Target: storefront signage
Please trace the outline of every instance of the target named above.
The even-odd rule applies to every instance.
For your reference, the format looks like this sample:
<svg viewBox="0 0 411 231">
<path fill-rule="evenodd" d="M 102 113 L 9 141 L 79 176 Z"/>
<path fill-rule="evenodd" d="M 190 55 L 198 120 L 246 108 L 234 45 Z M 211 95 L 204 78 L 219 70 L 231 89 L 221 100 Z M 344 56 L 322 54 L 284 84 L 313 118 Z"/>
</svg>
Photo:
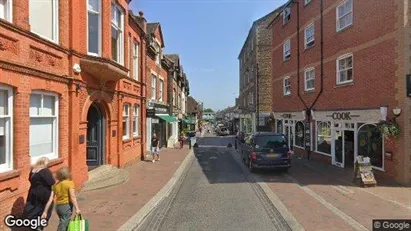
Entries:
<svg viewBox="0 0 411 231">
<path fill-rule="evenodd" d="M 351 112 L 335 112 L 330 115 L 327 115 L 327 117 L 330 117 L 334 120 L 350 120 L 354 117 L 358 117 L 361 115 L 351 115 Z"/>
<path fill-rule="evenodd" d="M 154 107 L 155 110 L 155 114 L 169 114 L 169 110 L 168 106 L 157 104 L 155 104 Z"/>
<path fill-rule="evenodd" d="M 291 114 L 282 114 L 282 117 L 285 118 L 291 118 L 294 116 Z"/>
<path fill-rule="evenodd" d="M 155 109 L 146 109 L 146 117 L 154 117 L 155 115 Z"/>
</svg>

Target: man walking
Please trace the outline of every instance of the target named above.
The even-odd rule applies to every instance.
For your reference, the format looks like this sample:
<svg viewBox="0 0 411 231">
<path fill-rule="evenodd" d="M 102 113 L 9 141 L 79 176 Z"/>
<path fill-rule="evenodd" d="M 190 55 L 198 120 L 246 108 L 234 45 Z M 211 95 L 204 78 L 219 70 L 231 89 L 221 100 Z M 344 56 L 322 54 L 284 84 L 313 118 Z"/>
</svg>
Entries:
<svg viewBox="0 0 411 231">
<path fill-rule="evenodd" d="M 159 153 L 159 141 L 156 135 L 156 133 L 153 133 L 153 135 L 151 141 L 151 150 L 153 158 L 152 160 L 153 164 L 156 160 L 158 161 L 160 160 Z M 156 158 L 157 156 L 157 160 Z"/>
</svg>

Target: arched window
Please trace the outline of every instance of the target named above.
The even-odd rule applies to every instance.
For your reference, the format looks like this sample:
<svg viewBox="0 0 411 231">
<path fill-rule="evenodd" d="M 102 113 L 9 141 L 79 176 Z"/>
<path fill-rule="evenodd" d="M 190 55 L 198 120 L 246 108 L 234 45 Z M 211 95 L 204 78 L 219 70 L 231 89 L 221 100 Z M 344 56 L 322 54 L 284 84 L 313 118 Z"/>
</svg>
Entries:
<svg viewBox="0 0 411 231">
<path fill-rule="evenodd" d="M 316 134 L 316 151 L 322 153 L 331 155 L 331 123 L 329 122 L 319 122 L 317 123 Z"/>
<path fill-rule="evenodd" d="M 369 157 L 372 165 L 379 168 L 384 168 L 383 157 L 383 140 L 381 135 L 377 127 L 373 124 L 360 124 L 358 132 L 358 155 L 363 155 L 361 156 Z"/>
<path fill-rule="evenodd" d="M 283 133 L 283 121 L 281 120 L 277 120 L 277 124 L 276 131 L 278 133 Z"/>
<path fill-rule="evenodd" d="M 303 122 L 299 121 L 298 121 L 295 126 L 295 146 L 302 147 L 304 147 L 304 136 L 305 138 L 304 126 Z"/>
</svg>

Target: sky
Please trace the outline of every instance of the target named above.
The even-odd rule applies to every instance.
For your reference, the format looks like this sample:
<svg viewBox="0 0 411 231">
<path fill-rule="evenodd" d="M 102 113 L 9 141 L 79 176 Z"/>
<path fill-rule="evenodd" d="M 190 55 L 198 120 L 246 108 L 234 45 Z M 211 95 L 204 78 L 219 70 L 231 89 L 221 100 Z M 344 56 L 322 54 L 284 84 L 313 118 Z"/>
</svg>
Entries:
<svg viewBox="0 0 411 231">
<path fill-rule="evenodd" d="M 204 107 L 219 110 L 235 105 L 235 99 L 239 94 L 239 66 L 238 57 L 253 22 L 257 19 L 264 16 L 282 4 L 287 0 L 134 0 L 129 4 L 136 16 L 139 11 L 143 11 L 147 22 L 160 22 L 165 45 L 164 54 L 178 53 L 189 81 L 190 87 L 190 95 L 199 101 L 204 103 Z"/>
</svg>

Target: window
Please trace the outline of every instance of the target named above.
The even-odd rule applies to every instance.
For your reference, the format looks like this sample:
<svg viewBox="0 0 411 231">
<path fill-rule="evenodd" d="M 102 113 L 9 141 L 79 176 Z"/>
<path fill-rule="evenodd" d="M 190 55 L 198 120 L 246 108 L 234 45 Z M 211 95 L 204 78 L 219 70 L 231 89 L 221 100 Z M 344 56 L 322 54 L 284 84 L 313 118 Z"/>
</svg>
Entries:
<svg viewBox="0 0 411 231">
<path fill-rule="evenodd" d="M 123 129 L 123 140 L 130 138 L 130 105 L 128 104 L 124 104 L 123 107 L 123 125 L 122 123 Z"/>
<path fill-rule="evenodd" d="M 56 95 L 49 93 L 37 92 L 33 92 L 30 97 L 30 123 L 29 132 L 30 154 L 32 163 L 36 162 L 38 158 L 43 157 L 47 157 L 51 159 L 58 157 L 58 99 Z"/>
<path fill-rule="evenodd" d="M 2 19 L 6 20 L 10 22 L 12 22 L 12 0 L 0 0 L 0 19 Z"/>
<path fill-rule="evenodd" d="M 329 122 L 317 122 L 316 131 L 316 150 L 317 152 L 329 155 L 331 155 L 331 123 Z"/>
<path fill-rule="evenodd" d="M 287 24 L 290 20 L 291 16 L 291 9 L 290 7 L 286 7 L 283 11 L 283 25 Z"/>
<path fill-rule="evenodd" d="M 353 21 L 353 9 L 352 0 L 344 0 L 336 9 L 336 13 L 337 17 L 336 22 L 337 32 L 351 25 Z"/>
<path fill-rule="evenodd" d="M 305 71 L 305 91 L 315 90 L 315 70 L 314 68 L 310 68 L 306 70 Z"/>
<path fill-rule="evenodd" d="M 284 43 L 283 48 L 284 60 L 286 60 L 290 59 L 291 53 L 290 40 L 288 40 Z"/>
<path fill-rule="evenodd" d="M 160 94 L 159 99 L 159 101 L 162 102 L 163 100 L 163 94 L 164 82 L 161 78 L 159 81 L 159 96 Z"/>
<path fill-rule="evenodd" d="M 158 64 L 160 64 L 161 54 L 161 49 L 159 44 L 157 42 L 156 45 L 156 64 L 160 65 Z"/>
<path fill-rule="evenodd" d="M 310 3 L 312 1 L 310 0 L 304 0 L 304 5 L 306 5 Z"/>
<path fill-rule="evenodd" d="M 87 17 L 88 35 L 87 40 L 88 38 L 88 53 L 92 55 L 100 55 L 101 47 L 101 12 L 101 4 L 100 0 L 88 0 L 88 12 Z"/>
<path fill-rule="evenodd" d="M 315 43 L 315 30 L 314 23 L 310 24 L 305 30 L 305 48 L 307 49 L 313 47 Z"/>
<path fill-rule="evenodd" d="M 134 78 L 135 80 L 139 80 L 139 61 L 138 57 L 139 51 L 139 45 L 136 41 L 134 44 L 133 55 L 133 72 Z"/>
<path fill-rule="evenodd" d="M 380 169 L 384 169 L 383 146 L 383 139 L 377 127 L 373 124 L 359 124 L 358 137 L 358 155 L 363 155 L 361 156 L 369 157 L 372 165 L 373 166 Z"/>
<path fill-rule="evenodd" d="M 12 139 L 13 131 L 12 127 L 13 125 L 12 117 L 13 109 L 13 96 L 11 88 L 0 86 L 0 172 L 4 172 L 12 169 L 13 167 L 12 163 L 13 159 L 12 155 L 13 151 L 12 145 L 13 143 Z"/>
<path fill-rule="evenodd" d="M 265 148 L 272 149 L 284 148 L 288 147 L 287 144 L 286 137 L 283 135 L 263 135 L 261 136 L 257 136 L 254 138 L 256 146 L 256 149 L 258 145 L 258 148 L 265 149 Z"/>
<path fill-rule="evenodd" d="M 248 99 L 249 97 L 248 101 L 250 102 L 248 102 L 249 106 L 253 106 L 254 104 L 254 94 L 253 93 L 249 93 Z"/>
<path fill-rule="evenodd" d="M 51 41 L 58 42 L 58 0 L 29 0 L 29 20 L 31 31 Z"/>
<path fill-rule="evenodd" d="M 123 64 L 123 58 L 124 60 L 123 53 L 123 22 L 123 13 L 119 6 L 112 4 L 111 21 L 111 41 L 112 59 L 121 64 Z"/>
<path fill-rule="evenodd" d="M 139 119 L 139 105 L 135 104 L 134 106 L 133 113 L 133 136 L 136 137 L 139 135 L 139 123 L 138 125 Z"/>
<path fill-rule="evenodd" d="M 154 100 L 157 100 L 156 95 L 156 76 L 154 75 L 152 75 L 152 93 L 151 91 L 152 97 L 150 97 Z"/>
<path fill-rule="evenodd" d="M 353 80 L 353 55 L 351 54 L 347 55 L 345 55 L 341 57 L 337 60 L 337 84 L 342 84 L 350 82 L 354 81 Z"/>
<path fill-rule="evenodd" d="M 304 147 L 304 142 L 305 134 L 304 123 L 300 121 L 298 121 L 295 125 L 295 145 L 293 146 Z"/>
<path fill-rule="evenodd" d="M 283 81 L 283 85 L 284 95 L 290 95 L 291 93 L 291 88 L 290 77 L 285 77 Z"/>
<path fill-rule="evenodd" d="M 173 89 L 173 105 L 176 106 L 176 91 L 177 90 Z"/>
</svg>

